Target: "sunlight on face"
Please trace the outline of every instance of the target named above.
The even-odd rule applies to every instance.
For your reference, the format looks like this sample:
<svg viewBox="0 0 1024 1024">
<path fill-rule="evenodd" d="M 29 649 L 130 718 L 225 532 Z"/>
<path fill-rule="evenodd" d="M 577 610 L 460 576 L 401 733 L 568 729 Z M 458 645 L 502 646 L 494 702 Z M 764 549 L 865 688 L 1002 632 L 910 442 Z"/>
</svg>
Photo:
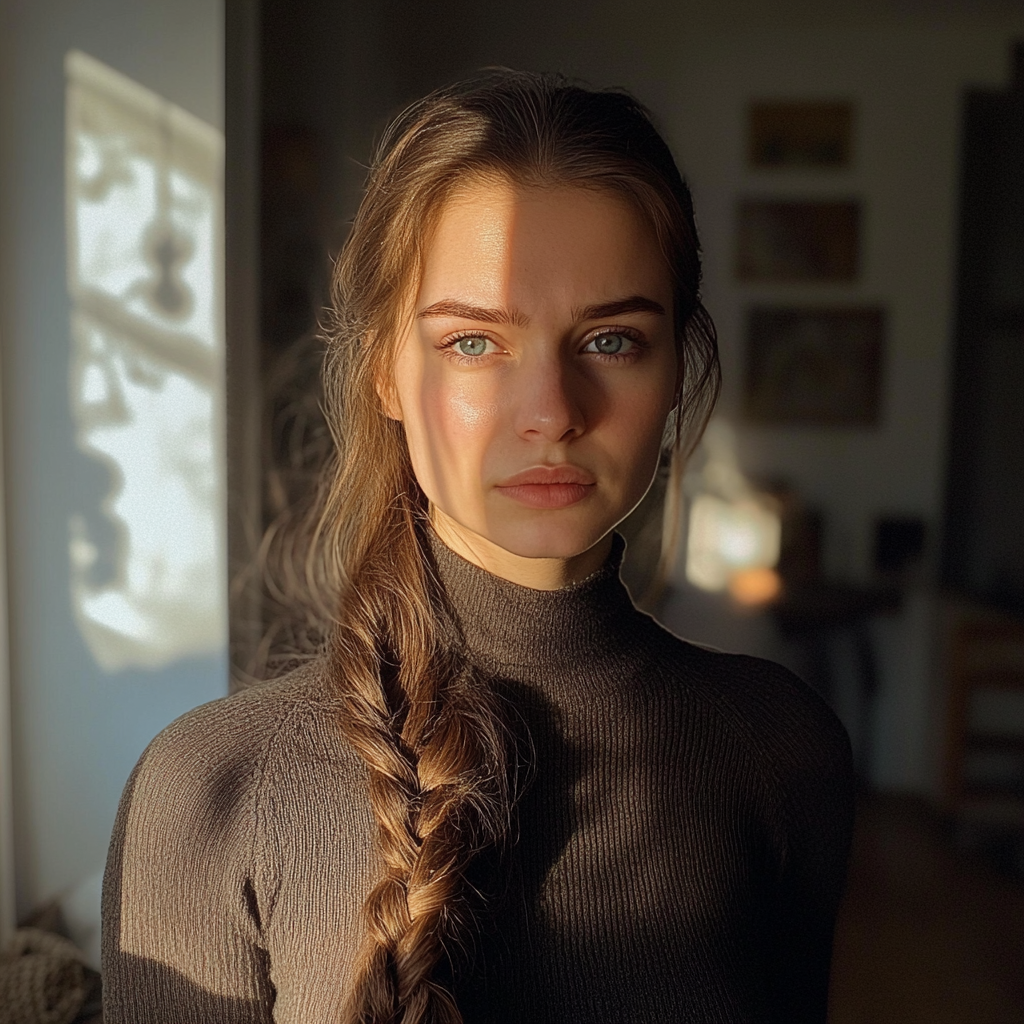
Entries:
<svg viewBox="0 0 1024 1024">
<path fill-rule="evenodd" d="M 479 181 L 449 201 L 425 250 L 422 276 L 409 327 L 397 346 L 392 389 L 382 395 L 387 413 L 404 422 L 414 473 L 432 505 L 439 534 L 464 555 L 494 571 L 494 557 L 570 561 L 599 548 L 610 532 L 643 498 L 655 474 L 665 422 L 673 401 L 678 363 L 673 335 L 671 278 L 650 227 L 625 201 L 605 193 L 567 187 L 526 189 L 494 181 Z"/>
</svg>

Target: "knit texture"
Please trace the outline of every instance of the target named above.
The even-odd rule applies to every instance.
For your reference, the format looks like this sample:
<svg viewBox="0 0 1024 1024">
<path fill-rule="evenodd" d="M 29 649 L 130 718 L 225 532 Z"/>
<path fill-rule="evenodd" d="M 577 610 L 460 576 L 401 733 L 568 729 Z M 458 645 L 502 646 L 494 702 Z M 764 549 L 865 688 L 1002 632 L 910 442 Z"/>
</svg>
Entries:
<svg viewBox="0 0 1024 1024">
<path fill-rule="evenodd" d="M 0 954 L 0 1024 L 71 1024 L 79 1015 L 95 987 L 88 976 L 96 976 L 84 965 L 82 953 L 67 939 L 42 929 L 26 927 L 17 929 L 11 942 Z"/>
<path fill-rule="evenodd" d="M 533 760 L 533 777 L 519 804 L 517 841 L 503 858 L 483 856 L 469 880 L 490 897 L 472 948 L 453 966 L 452 984 L 467 1024 L 615 1024 L 619 1022 L 824 1023 L 833 932 L 845 880 L 853 822 L 854 786 L 849 740 L 841 723 L 816 693 L 786 670 L 764 660 L 713 652 L 679 640 L 633 606 L 618 574 L 624 542 L 617 536 L 606 566 L 581 583 L 552 593 L 514 585 L 470 564 L 432 537 L 433 562 L 457 617 L 456 641 L 507 701 L 511 733 Z M 126 786 L 112 839 L 104 890 L 104 1019 L 107 1024 L 336 1024 L 364 930 L 361 909 L 380 869 L 363 765 L 341 739 L 336 718 L 341 712 L 330 664 L 318 658 L 285 678 L 197 708 L 170 726 L 147 749 Z"/>
</svg>

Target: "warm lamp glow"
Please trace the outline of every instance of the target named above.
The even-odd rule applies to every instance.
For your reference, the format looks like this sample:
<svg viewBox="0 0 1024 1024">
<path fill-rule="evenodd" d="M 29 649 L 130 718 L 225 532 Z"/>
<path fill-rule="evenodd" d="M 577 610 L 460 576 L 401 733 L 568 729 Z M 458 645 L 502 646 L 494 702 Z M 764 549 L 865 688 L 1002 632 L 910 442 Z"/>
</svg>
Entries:
<svg viewBox="0 0 1024 1024">
<path fill-rule="evenodd" d="M 685 573 L 689 584 L 708 591 L 734 590 L 736 601 L 754 605 L 774 598 L 781 586 L 773 569 L 779 559 L 781 539 L 781 521 L 777 506 L 771 497 L 754 490 L 739 466 L 735 433 L 725 420 L 716 420 L 709 425 L 701 444 L 704 461 L 699 471 L 691 477 Z"/>
<path fill-rule="evenodd" d="M 780 523 L 778 515 L 754 498 L 747 496 L 731 502 L 708 494 L 700 494 L 691 504 L 687 548 L 686 577 L 693 585 L 706 590 L 724 590 L 735 575 L 747 570 L 773 566 L 778 560 L 780 537 Z"/>
<path fill-rule="evenodd" d="M 781 576 L 774 569 L 766 567 L 755 567 L 734 573 L 728 584 L 729 593 L 737 603 L 751 607 L 767 604 L 779 597 L 782 590 Z"/>
</svg>

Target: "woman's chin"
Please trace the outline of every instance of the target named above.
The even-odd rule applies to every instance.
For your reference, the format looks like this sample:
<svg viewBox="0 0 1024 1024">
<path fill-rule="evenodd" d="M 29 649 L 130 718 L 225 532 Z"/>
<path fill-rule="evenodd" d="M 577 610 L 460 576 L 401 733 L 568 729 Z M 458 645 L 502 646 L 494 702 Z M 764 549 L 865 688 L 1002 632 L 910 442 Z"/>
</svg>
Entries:
<svg viewBox="0 0 1024 1024">
<path fill-rule="evenodd" d="M 549 516 L 545 519 L 531 516 L 529 520 L 506 524 L 488 531 L 487 539 L 512 554 L 525 558 L 565 560 L 575 558 L 589 550 L 601 541 L 613 527 L 602 523 L 571 521 L 570 517 Z"/>
<path fill-rule="evenodd" d="M 584 507 L 582 502 L 574 507 L 559 509 L 517 509 L 510 515 L 508 509 L 481 509 L 478 515 L 454 517 L 434 503 L 432 515 L 435 529 L 442 540 L 457 550 L 476 552 L 486 558 L 488 545 L 520 558 L 570 560 L 584 554 L 602 541 L 623 517 L 610 508 Z"/>
</svg>

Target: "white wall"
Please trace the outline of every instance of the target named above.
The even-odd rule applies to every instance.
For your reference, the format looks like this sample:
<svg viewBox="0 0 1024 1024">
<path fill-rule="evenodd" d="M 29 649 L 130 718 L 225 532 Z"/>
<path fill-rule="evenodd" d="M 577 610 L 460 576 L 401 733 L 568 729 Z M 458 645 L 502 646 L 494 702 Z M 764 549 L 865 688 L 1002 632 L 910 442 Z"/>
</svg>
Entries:
<svg viewBox="0 0 1024 1024">
<path fill-rule="evenodd" d="M 95 874 L 102 869 L 117 800 L 131 768 L 151 736 L 187 708 L 227 692 L 226 655 L 191 659 L 158 671 L 126 670 L 109 675 L 99 669 L 75 628 L 69 594 L 68 517 L 85 495 L 100 497 L 108 485 L 96 464 L 76 449 L 69 405 L 69 305 L 66 292 L 64 196 L 64 55 L 72 47 L 89 54 L 218 128 L 222 127 L 223 63 L 222 3 L 218 0 L 5 0 L 0 28 L 0 72 L 3 76 L 0 118 L 0 337 L 3 343 L 3 408 L 7 481 L 6 508 L 10 592 L 17 903 L 20 916 L 53 898 L 69 897 L 68 906 L 88 917 L 95 898 Z"/>
<path fill-rule="evenodd" d="M 720 411 L 728 416 L 738 408 L 743 309 L 756 298 L 882 303 L 890 312 L 883 413 L 877 429 L 755 428 L 738 424 L 741 463 L 754 476 L 789 478 L 829 518 L 825 562 L 831 574 L 861 579 L 869 573 L 872 523 L 880 513 L 922 515 L 935 542 L 941 525 L 955 268 L 960 115 L 963 91 L 970 85 L 1001 87 L 1007 82 L 1011 42 L 1024 37 L 1024 4 L 948 0 L 884 2 L 718 0 L 715 4 L 638 2 L 559 5 L 532 1 L 495 9 L 477 31 L 475 65 L 495 63 L 577 75 L 597 85 L 625 85 L 654 109 L 692 186 L 705 252 L 705 298 L 720 331 L 725 386 Z M 753 289 L 733 279 L 734 209 L 739 195 L 759 195 L 860 195 L 864 208 L 863 273 L 850 288 Z M 915 593 L 902 616 L 876 624 L 882 682 L 873 781 L 882 786 L 927 791 L 933 783 L 932 718 L 938 697 L 931 680 L 928 599 Z M 773 98 L 850 98 L 858 116 L 854 166 L 837 174 L 756 174 L 744 166 L 745 111 L 750 99 Z M 748 622 L 737 628 L 737 647 L 759 634 Z M 691 633 L 685 614 L 673 627 Z"/>
</svg>

